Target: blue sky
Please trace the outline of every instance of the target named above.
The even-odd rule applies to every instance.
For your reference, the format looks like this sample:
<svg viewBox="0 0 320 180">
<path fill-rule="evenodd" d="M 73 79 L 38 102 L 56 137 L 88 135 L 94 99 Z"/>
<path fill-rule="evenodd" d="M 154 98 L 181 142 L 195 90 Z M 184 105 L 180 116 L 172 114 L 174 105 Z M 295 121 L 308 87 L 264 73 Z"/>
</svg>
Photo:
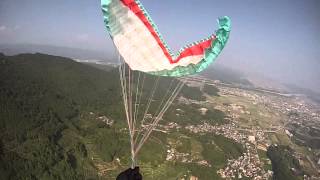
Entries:
<svg viewBox="0 0 320 180">
<path fill-rule="evenodd" d="M 296 84 L 317 90 L 320 88 L 320 1 L 316 0 L 225 0 L 221 1 L 213 0 L 141 0 L 158 26 L 165 39 L 173 50 L 177 50 L 185 44 L 205 37 L 213 32 L 217 27 L 216 19 L 220 16 L 229 15 L 233 22 L 232 33 L 228 44 L 219 59 L 219 64 L 249 72 L 256 72 L 275 79 Z M 43 44 L 91 49 L 114 53 L 112 44 L 104 29 L 99 0 L 0 0 L 0 44 L 11 43 L 17 44 L 26 43 Z"/>
</svg>

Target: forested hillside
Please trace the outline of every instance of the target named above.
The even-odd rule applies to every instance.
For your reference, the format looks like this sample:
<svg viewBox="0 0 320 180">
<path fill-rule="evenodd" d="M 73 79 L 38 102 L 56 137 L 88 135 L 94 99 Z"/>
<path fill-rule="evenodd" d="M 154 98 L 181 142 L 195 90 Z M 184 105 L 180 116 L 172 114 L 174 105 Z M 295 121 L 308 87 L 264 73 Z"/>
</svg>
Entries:
<svg viewBox="0 0 320 180">
<path fill-rule="evenodd" d="M 0 61 L 0 135 L 1 140 L 0 167 L 1 175 L 5 179 L 43 179 L 47 178 L 64 179 L 77 179 L 84 176 L 84 171 L 79 167 L 84 167 L 88 166 L 89 170 L 94 174 L 94 169 L 90 169 L 90 165 L 86 160 L 86 149 L 77 133 L 77 124 L 81 116 L 84 112 L 93 111 L 98 113 L 109 114 L 112 118 L 117 119 L 121 118 L 120 99 L 118 81 L 117 77 L 110 73 L 77 63 L 69 59 L 39 54 L 25 54 L 11 57 L 2 57 Z M 76 136 L 74 138 L 63 134 L 68 129 L 73 130 Z M 63 141 L 68 141 L 64 145 Z M 83 166 L 79 166 L 82 162 Z"/>
<path fill-rule="evenodd" d="M 293 153 L 291 148 L 287 146 L 270 146 L 267 153 L 272 162 L 272 165 L 274 174 L 273 178 L 276 180 L 302 180 L 303 178 L 303 173 L 299 164 L 299 162 L 294 156 L 293 158 Z"/>
<path fill-rule="evenodd" d="M 0 56 L 0 172 L 2 179 L 97 179 L 99 168 L 93 164 L 93 157 L 89 157 L 89 152 L 95 152 L 106 162 L 113 161 L 116 156 L 126 158 L 127 135 L 119 132 L 120 127 L 125 127 L 122 99 L 120 95 L 120 87 L 117 69 L 108 72 L 86 65 L 78 63 L 70 59 L 40 54 L 23 54 L 15 56 Z M 203 100 L 203 96 L 198 89 L 185 87 L 182 92 L 187 98 L 190 94 L 193 99 Z M 166 92 L 166 86 L 173 80 L 163 79 L 155 98 L 163 96 L 162 92 Z M 153 82 L 152 77 L 147 76 L 144 92 L 150 91 Z M 111 128 L 98 118 L 106 116 L 115 121 Z"/>
</svg>

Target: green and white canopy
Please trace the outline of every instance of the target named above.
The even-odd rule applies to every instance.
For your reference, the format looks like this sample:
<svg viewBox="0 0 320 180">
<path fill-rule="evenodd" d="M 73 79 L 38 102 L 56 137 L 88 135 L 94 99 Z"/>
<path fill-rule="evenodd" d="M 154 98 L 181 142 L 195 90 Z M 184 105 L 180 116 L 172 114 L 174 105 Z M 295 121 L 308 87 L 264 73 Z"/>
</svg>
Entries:
<svg viewBox="0 0 320 180">
<path fill-rule="evenodd" d="M 176 77 L 194 74 L 198 73 L 205 69 L 213 62 L 214 62 L 224 47 L 229 37 L 231 25 L 230 20 L 227 16 L 219 18 L 218 22 L 219 26 L 217 31 L 212 35 L 202 40 L 195 42 L 184 47 L 175 56 L 170 50 L 163 39 L 158 29 L 147 12 L 139 1 L 140 0 L 101 0 L 102 7 L 105 25 L 120 54 L 131 69 L 144 72 L 155 75 L 162 76 L 172 76 Z"/>
</svg>

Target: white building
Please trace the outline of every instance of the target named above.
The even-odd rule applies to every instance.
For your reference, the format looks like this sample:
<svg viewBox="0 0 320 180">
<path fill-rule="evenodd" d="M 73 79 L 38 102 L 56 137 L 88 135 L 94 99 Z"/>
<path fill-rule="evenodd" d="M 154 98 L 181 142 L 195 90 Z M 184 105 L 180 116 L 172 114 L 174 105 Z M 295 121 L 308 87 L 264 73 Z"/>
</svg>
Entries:
<svg viewBox="0 0 320 180">
<path fill-rule="evenodd" d="M 255 141 L 255 136 L 248 136 L 248 141 L 254 144 L 256 140 Z"/>
</svg>

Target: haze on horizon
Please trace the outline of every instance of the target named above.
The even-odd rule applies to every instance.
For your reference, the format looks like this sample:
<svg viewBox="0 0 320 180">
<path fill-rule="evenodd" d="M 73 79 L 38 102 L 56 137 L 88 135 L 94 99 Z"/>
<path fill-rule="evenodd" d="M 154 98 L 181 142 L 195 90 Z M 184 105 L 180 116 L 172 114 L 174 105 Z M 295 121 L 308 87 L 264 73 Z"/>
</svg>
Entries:
<svg viewBox="0 0 320 180">
<path fill-rule="evenodd" d="M 157 25 L 171 48 L 176 51 L 185 44 L 205 37 L 212 33 L 217 26 L 216 20 L 219 16 L 230 15 L 233 25 L 231 37 L 225 49 L 218 60 L 219 64 L 249 73 L 257 73 L 287 83 L 294 84 L 320 92 L 320 0 L 279 0 L 259 1 L 245 0 L 241 1 L 231 0 L 218 1 L 214 0 L 169 0 L 155 1 L 141 0 Z M 106 51 L 113 57 L 115 52 L 113 45 L 105 30 L 100 5 L 100 0 L 58 0 L 54 1 L 42 0 L 1 0 L 0 5 L 0 44 L 40 44 Z"/>
</svg>

